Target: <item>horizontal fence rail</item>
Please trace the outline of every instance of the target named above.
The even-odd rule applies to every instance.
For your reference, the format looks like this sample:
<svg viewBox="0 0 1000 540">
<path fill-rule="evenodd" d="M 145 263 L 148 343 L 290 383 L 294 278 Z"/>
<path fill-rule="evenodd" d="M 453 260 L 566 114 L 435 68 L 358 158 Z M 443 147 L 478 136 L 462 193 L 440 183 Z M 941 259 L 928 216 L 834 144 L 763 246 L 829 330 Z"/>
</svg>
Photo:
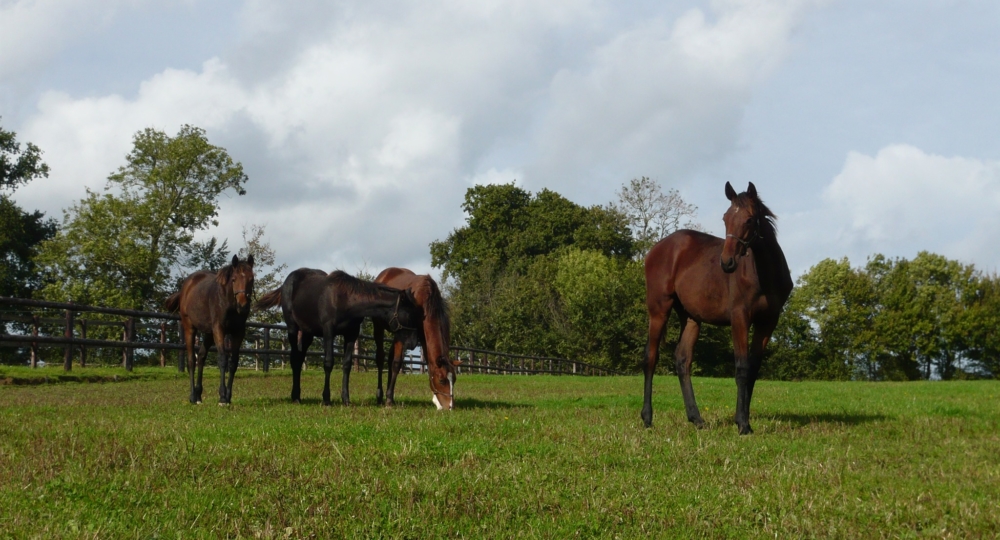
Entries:
<svg viewBox="0 0 1000 540">
<path fill-rule="evenodd" d="M 0 296 L 0 307 L 25 308 L 19 313 L 0 311 L 0 346 L 29 349 L 31 366 L 36 368 L 40 361 L 40 349 L 61 347 L 64 370 L 71 371 L 74 357 L 79 356 L 78 365 L 86 366 L 88 349 L 121 349 L 122 365 L 128 372 L 133 369 L 136 351 L 158 351 L 160 367 L 166 366 L 166 351 L 178 351 L 177 366 L 182 373 L 186 368 L 186 351 L 179 326 L 179 316 L 175 314 L 84 305 L 67 302 L 54 302 Z M 460 360 L 459 373 L 510 374 L 556 374 L 601 376 L 621 374 L 608 368 L 568 359 L 517 354 L 455 346 L 451 346 L 452 360 Z M 253 365 L 269 371 L 272 359 L 290 356 L 285 335 L 272 336 L 271 330 L 284 331 L 286 325 L 248 321 L 246 339 L 253 347 L 239 349 L 240 356 L 253 357 Z M 374 337 L 362 333 L 355 347 L 355 368 L 367 370 L 374 367 Z M 408 354 L 404 359 L 403 371 L 424 372 L 427 364 L 422 358 Z M 113 331 L 122 339 L 96 339 L 87 337 L 88 329 L 105 333 Z M 78 312 L 123 318 L 113 320 L 76 318 Z M 30 330 L 30 334 L 8 334 L 8 322 Z M 63 317 L 41 317 L 38 312 L 60 310 Z M 322 357 L 324 353 L 316 346 L 306 352 L 307 357 Z M 342 347 L 335 347 L 336 354 L 343 355 Z M 44 330 L 58 328 L 58 333 Z"/>
</svg>

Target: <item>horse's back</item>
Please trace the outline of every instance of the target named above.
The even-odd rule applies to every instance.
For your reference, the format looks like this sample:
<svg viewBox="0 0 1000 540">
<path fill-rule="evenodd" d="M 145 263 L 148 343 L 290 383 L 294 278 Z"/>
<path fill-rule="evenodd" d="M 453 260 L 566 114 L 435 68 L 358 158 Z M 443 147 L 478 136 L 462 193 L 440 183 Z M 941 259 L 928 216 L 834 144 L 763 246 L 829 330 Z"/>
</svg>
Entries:
<svg viewBox="0 0 1000 540">
<path fill-rule="evenodd" d="M 677 231 L 667 236 L 652 247 L 644 259 L 644 266 L 648 289 L 653 285 L 659 283 L 672 292 L 677 279 L 690 269 L 705 269 L 714 261 L 718 260 L 718 254 L 723 243 L 723 239 L 698 231 L 684 229 Z"/>
<path fill-rule="evenodd" d="M 406 268 L 390 267 L 380 272 L 374 281 L 378 283 L 401 289 L 407 287 L 417 275 L 412 271 Z"/>
</svg>

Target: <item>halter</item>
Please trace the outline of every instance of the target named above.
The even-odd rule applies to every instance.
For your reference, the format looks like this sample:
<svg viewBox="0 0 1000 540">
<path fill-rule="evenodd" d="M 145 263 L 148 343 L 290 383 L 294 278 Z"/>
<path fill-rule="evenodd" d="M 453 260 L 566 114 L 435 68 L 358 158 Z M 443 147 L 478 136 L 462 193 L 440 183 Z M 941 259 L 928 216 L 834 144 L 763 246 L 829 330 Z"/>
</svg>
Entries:
<svg viewBox="0 0 1000 540">
<path fill-rule="evenodd" d="M 754 229 L 752 237 L 746 240 L 744 240 L 732 234 L 727 234 L 725 238 L 732 238 L 742 245 L 744 247 L 744 251 L 750 248 L 750 244 L 760 238 L 759 231 L 760 225 L 759 218 L 754 220 L 756 225 Z"/>
<path fill-rule="evenodd" d="M 388 324 L 393 333 L 403 330 L 415 330 L 415 328 L 407 327 L 402 325 L 399 321 L 398 316 L 398 312 L 400 301 L 402 294 L 397 296 L 397 300 L 392 317 L 389 319 Z M 392 328 L 393 324 L 397 327 Z"/>
<path fill-rule="evenodd" d="M 434 386 L 433 381 L 430 382 L 430 386 L 432 393 L 436 396 L 445 396 L 454 401 L 453 394 L 454 394 L 453 385 L 453 379 L 450 377 L 454 376 L 449 372 L 449 383 L 450 391 L 447 393 L 436 390 Z"/>
</svg>

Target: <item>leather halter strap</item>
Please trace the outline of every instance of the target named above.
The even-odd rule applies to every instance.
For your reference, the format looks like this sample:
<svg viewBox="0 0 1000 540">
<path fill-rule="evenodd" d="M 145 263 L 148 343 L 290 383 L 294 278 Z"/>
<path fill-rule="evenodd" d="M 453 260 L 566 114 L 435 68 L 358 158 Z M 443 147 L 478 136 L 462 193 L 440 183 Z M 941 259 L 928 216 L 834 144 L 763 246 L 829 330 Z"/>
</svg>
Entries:
<svg viewBox="0 0 1000 540">
<path fill-rule="evenodd" d="M 415 330 L 415 328 L 403 326 L 399 321 L 398 314 L 399 306 L 402 294 L 401 292 L 397 297 L 397 300 L 394 311 L 392 316 L 388 322 L 389 327 L 392 332 L 397 332 L 401 330 Z M 395 328 L 392 326 L 395 325 Z"/>
</svg>

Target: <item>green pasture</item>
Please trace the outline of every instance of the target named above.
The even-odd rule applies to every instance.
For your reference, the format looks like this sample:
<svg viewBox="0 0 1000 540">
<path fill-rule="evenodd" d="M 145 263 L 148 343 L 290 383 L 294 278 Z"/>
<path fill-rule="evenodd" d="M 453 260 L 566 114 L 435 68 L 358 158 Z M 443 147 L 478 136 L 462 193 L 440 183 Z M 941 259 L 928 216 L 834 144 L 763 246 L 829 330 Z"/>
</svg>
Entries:
<svg viewBox="0 0 1000 540">
<path fill-rule="evenodd" d="M 173 372 L 153 369 L 157 375 L 130 381 L 0 386 L 0 538 L 436 538 L 839 537 L 844 538 L 997 537 L 1000 533 L 1000 383 L 989 381 L 881 383 L 807 382 L 758 382 L 753 407 L 754 436 L 739 437 L 732 422 L 736 385 L 729 379 L 696 379 L 694 385 L 708 428 L 700 431 L 686 423 L 676 378 L 656 378 L 654 428 L 640 426 L 641 377 L 461 376 L 456 386 L 457 410 L 435 411 L 425 376 L 401 376 L 394 410 L 374 405 L 374 373 L 352 374 L 353 406 L 320 406 L 321 370 L 306 371 L 301 405 L 289 404 L 290 377 L 281 369 L 266 376 L 246 371 L 237 377 L 232 407 L 215 406 L 217 371 L 206 370 L 206 405 L 187 404 L 187 380 Z"/>
</svg>

